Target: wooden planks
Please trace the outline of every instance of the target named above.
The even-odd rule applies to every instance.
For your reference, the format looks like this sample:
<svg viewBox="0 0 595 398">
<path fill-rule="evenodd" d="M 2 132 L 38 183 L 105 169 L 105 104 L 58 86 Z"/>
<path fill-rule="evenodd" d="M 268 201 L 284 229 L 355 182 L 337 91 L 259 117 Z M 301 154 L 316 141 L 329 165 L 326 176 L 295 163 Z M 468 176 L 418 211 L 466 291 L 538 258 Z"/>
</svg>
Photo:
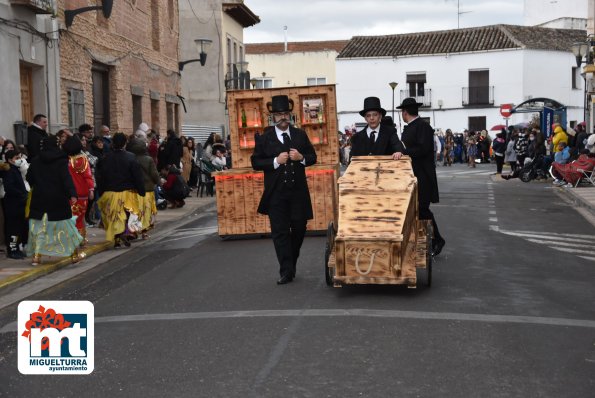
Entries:
<svg viewBox="0 0 595 398">
<path fill-rule="evenodd" d="M 211 173 L 216 181 L 215 185 L 217 200 L 218 230 L 219 236 L 230 236 L 254 234 L 270 234 L 270 225 L 268 217 L 257 213 L 257 208 L 264 190 L 264 174 L 248 168 L 243 168 Z M 326 231 L 329 222 L 336 220 L 335 216 L 336 188 L 336 180 L 339 172 L 338 166 L 314 165 L 306 168 L 306 176 L 313 206 L 314 218 L 308 222 L 307 227 L 308 231 Z"/>
<path fill-rule="evenodd" d="M 421 225 L 418 221 L 417 182 L 411 167 L 411 160 L 407 157 L 397 161 L 385 156 L 355 157 L 342 177 L 338 180 L 339 186 L 338 228 L 334 246 L 335 274 L 335 282 L 341 284 L 407 284 L 415 287 L 416 279 L 416 266 L 422 266 L 418 249 L 419 229 Z"/>
</svg>

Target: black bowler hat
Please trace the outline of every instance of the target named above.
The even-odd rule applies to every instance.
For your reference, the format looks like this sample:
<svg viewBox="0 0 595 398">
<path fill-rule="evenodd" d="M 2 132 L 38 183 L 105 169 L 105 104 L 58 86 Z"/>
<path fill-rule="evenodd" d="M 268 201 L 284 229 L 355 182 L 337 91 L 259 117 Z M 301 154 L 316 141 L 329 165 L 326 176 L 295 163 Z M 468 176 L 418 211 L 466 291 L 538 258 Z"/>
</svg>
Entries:
<svg viewBox="0 0 595 398">
<path fill-rule="evenodd" d="M 369 97 L 365 98 L 364 103 L 363 110 L 358 113 L 365 118 L 365 114 L 369 111 L 374 111 L 372 110 L 379 111 L 384 117 L 386 114 L 386 110 L 382 108 L 380 102 L 379 98 L 375 97 Z"/>
<path fill-rule="evenodd" d="M 421 107 L 423 105 L 422 103 L 418 103 L 414 98 L 408 97 L 410 98 L 405 98 L 400 105 L 395 108 L 399 109 L 408 108 L 412 107 L 417 108 Z"/>
<path fill-rule="evenodd" d="M 287 95 L 278 95 L 272 97 L 272 101 L 267 103 L 267 108 L 270 113 L 275 113 L 290 112 L 293 110 L 294 104 L 293 100 L 289 99 Z"/>
</svg>

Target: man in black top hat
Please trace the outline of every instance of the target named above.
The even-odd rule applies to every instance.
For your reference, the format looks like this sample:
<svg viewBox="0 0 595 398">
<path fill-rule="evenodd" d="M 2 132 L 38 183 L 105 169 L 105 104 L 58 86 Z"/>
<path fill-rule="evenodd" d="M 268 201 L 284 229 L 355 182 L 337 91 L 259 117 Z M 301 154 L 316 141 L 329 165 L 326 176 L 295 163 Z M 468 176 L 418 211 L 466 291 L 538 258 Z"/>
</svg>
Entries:
<svg viewBox="0 0 595 398">
<path fill-rule="evenodd" d="M 419 117 L 418 108 L 423 104 L 416 102 L 415 98 L 406 98 L 397 109 L 401 109 L 403 121 L 407 124 L 404 129 L 401 138 L 404 149 L 402 153 L 411 157 L 413 171 L 418 180 L 418 197 L 419 219 L 432 220 L 434 233 L 432 252 L 433 256 L 439 255 L 446 242 L 440 234 L 433 214 L 430 210 L 430 203 L 439 203 L 439 194 L 434 159 L 434 130 L 429 124 Z M 398 153 L 395 158 L 401 158 L 401 153 Z"/>
<path fill-rule="evenodd" d="M 264 171 L 264 191 L 258 208 L 258 212 L 269 216 L 272 236 L 276 253 L 280 266 L 280 278 L 276 284 L 285 284 L 291 282 L 295 277 L 297 261 L 306 231 L 306 221 L 313 218 L 313 211 L 306 178 L 305 167 L 316 164 L 317 156 L 306 132 L 290 125 L 290 117 L 294 103 L 285 95 L 272 96 L 272 102 L 267 103 L 267 108 L 272 115 L 275 125 L 267 127 L 256 143 L 254 152 L 251 158 L 252 168 Z"/>
<path fill-rule="evenodd" d="M 381 106 L 379 98 L 375 97 L 369 97 L 364 100 L 364 105 L 363 110 L 358 113 L 365 118 L 368 125 L 363 129 L 354 134 L 351 140 L 351 156 L 386 155 L 394 155 L 397 153 L 402 152 L 403 148 L 395 129 L 392 123 L 381 124 L 381 120 L 386 116 L 386 111 Z"/>
</svg>

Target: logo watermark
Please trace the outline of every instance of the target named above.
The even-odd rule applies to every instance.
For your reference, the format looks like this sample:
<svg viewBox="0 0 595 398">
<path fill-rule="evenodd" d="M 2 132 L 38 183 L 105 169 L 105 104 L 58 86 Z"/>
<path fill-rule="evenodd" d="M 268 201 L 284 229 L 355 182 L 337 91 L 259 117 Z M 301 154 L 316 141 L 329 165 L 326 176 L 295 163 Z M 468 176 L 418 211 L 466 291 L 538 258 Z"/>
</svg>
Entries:
<svg viewBox="0 0 595 398">
<path fill-rule="evenodd" d="M 22 301 L 18 307 L 18 369 L 23 374 L 90 374 L 94 367 L 94 305 L 88 301 Z"/>
</svg>

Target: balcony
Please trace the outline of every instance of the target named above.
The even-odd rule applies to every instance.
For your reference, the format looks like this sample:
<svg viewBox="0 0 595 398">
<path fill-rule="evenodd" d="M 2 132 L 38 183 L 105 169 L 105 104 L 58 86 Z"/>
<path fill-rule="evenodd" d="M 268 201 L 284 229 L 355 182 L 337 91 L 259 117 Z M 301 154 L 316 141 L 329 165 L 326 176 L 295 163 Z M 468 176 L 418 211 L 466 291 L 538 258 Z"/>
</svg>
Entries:
<svg viewBox="0 0 595 398">
<path fill-rule="evenodd" d="M 462 106 L 481 106 L 494 105 L 494 86 L 475 86 L 471 87 L 462 87 Z"/>
<path fill-rule="evenodd" d="M 21 6 L 26 7 L 30 9 L 37 14 L 54 14 L 54 0 L 10 0 L 10 4 L 14 6 Z"/>
<path fill-rule="evenodd" d="M 417 96 L 408 89 L 400 90 L 400 102 L 402 103 L 403 100 L 410 97 L 415 99 L 417 102 L 422 104 L 421 107 L 431 107 L 431 89 L 424 88 L 423 90 L 417 90 Z"/>
</svg>

